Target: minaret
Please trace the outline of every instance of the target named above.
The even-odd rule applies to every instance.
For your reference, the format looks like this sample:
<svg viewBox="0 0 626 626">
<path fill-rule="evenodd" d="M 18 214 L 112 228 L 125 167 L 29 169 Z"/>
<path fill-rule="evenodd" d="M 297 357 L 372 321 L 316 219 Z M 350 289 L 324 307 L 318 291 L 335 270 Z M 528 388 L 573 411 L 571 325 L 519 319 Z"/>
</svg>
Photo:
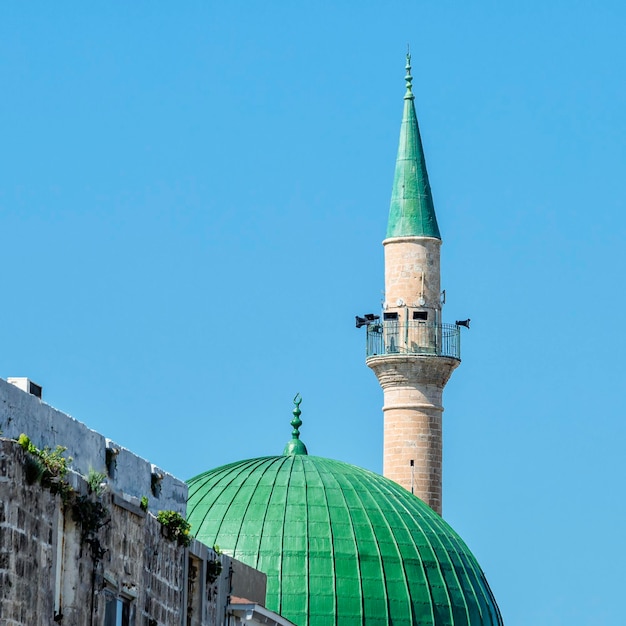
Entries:
<svg viewBox="0 0 626 626">
<path fill-rule="evenodd" d="M 441 324 L 442 293 L 440 286 L 440 249 L 441 243 L 414 104 L 410 59 L 407 53 L 406 92 L 386 239 L 383 243 L 385 255 L 385 297 L 381 321 L 367 321 L 367 364 L 375 373 L 384 392 L 384 475 L 416 494 L 440 514 L 442 506 L 442 390 L 460 361 L 459 327 L 455 324 Z"/>
</svg>

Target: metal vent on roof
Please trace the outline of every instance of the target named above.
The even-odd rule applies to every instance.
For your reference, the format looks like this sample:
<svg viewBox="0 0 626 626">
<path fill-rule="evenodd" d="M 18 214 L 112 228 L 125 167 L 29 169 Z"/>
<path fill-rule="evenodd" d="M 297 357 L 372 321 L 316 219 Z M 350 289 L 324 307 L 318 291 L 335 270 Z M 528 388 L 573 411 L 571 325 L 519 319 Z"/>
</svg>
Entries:
<svg viewBox="0 0 626 626">
<path fill-rule="evenodd" d="M 7 382 L 30 394 L 35 396 L 40 399 L 42 398 L 42 386 L 35 383 L 29 379 L 25 377 L 7 377 Z"/>
</svg>

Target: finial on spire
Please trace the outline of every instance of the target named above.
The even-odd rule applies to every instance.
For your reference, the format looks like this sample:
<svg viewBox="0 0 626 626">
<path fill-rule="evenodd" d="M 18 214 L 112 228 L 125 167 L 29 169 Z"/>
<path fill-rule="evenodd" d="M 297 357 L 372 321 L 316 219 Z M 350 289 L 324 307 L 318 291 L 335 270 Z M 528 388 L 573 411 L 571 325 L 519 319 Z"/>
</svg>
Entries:
<svg viewBox="0 0 626 626">
<path fill-rule="evenodd" d="M 405 99 L 414 99 L 414 96 L 412 92 L 412 86 L 411 63 L 411 57 L 409 45 L 407 43 L 406 67 L 405 65 L 406 72 L 405 79 L 406 83 L 407 91 L 405 95 Z"/>
<path fill-rule="evenodd" d="M 292 412 L 294 416 L 290 423 L 293 427 L 292 434 L 292 439 L 287 443 L 283 452 L 283 455 L 296 455 L 300 454 L 307 455 L 308 453 L 305 445 L 300 439 L 299 429 L 302 425 L 300 405 L 302 402 L 302 396 L 298 393 L 294 397 L 293 402 L 295 407 Z"/>
<path fill-rule="evenodd" d="M 294 428 L 292 435 L 295 439 L 299 439 L 300 436 L 299 429 L 302 424 L 302 420 L 300 419 L 301 411 L 299 407 L 302 401 L 302 398 L 298 392 L 293 400 L 294 405 L 295 407 L 292 412 L 294 416 L 290 423 Z"/>
</svg>

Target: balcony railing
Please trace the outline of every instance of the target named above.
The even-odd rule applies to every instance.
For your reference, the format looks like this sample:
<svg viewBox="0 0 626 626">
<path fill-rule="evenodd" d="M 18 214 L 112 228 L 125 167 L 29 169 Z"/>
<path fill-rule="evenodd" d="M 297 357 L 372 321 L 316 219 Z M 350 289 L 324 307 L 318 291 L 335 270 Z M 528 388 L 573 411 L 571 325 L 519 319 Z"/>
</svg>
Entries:
<svg viewBox="0 0 626 626">
<path fill-rule="evenodd" d="M 433 324 L 422 321 L 399 321 L 394 320 L 374 323 L 367 326 L 367 336 L 366 357 L 381 355 L 417 355 L 450 357 L 460 360 L 460 328 L 454 324 Z"/>
</svg>

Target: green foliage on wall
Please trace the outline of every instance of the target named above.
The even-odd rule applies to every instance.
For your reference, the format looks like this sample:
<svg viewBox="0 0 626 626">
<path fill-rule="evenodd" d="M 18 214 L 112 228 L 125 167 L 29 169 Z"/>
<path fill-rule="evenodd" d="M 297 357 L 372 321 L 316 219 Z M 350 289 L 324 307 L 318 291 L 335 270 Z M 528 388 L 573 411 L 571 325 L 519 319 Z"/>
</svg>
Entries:
<svg viewBox="0 0 626 626">
<path fill-rule="evenodd" d="M 190 545 L 192 538 L 190 534 L 191 525 L 177 512 L 170 510 L 162 510 L 157 514 L 157 519 L 162 525 L 164 534 L 170 541 L 177 541 L 179 545 L 186 547 Z"/>
</svg>

